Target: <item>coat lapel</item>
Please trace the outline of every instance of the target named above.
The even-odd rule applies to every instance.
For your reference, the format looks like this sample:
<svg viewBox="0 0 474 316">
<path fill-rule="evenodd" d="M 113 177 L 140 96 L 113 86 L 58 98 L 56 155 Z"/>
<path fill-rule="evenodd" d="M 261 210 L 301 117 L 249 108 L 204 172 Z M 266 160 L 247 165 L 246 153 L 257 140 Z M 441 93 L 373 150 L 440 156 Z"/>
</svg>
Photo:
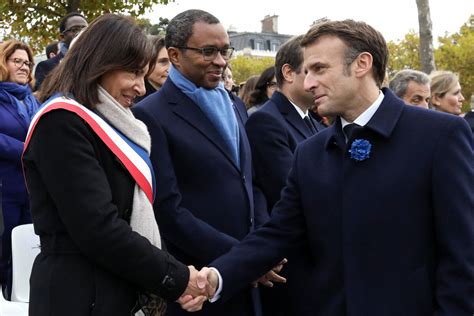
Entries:
<svg viewBox="0 0 474 316">
<path fill-rule="evenodd" d="M 207 117 L 197 105 L 174 85 L 171 80 L 167 80 L 162 89 L 166 89 L 167 98 L 172 110 L 177 116 L 181 118 L 198 131 L 214 145 L 215 145 L 220 152 L 238 169 L 240 169 L 233 158 L 224 139 L 212 122 Z M 239 123 L 239 131 L 241 128 L 240 118 L 236 118 Z"/>
<path fill-rule="evenodd" d="M 405 104 L 399 99 L 387 88 L 383 88 L 384 98 L 382 102 L 377 110 L 364 128 L 365 132 L 374 133 L 380 135 L 385 138 L 389 138 L 391 135 L 402 113 Z M 328 128 L 329 132 L 326 141 L 326 148 L 336 145 L 342 149 L 346 148 L 345 137 L 342 131 L 342 125 L 339 117 L 337 117 L 335 123 Z"/>
<path fill-rule="evenodd" d="M 313 135 L 303 120 L 294 107 L 286 97 L 280 92 L 276 91 L 272 96 L 272 100 L 277 106 L 280 112 L 288 123 L 296 130 L 305 138 L 309 138 Z"/>
</svg>

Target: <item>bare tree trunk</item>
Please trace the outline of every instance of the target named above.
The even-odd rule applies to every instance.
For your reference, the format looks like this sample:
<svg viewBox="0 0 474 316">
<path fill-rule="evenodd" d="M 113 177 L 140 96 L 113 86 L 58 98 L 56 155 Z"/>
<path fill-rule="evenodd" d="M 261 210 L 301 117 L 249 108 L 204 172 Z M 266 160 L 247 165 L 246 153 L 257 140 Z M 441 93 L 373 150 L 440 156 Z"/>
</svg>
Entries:
<svg viewBox="0 0 474 316">
<path fill-rule="evenodd" d="M 420 62 L 422 71 L 428 74 L 435 70 L 434 51 L 433 45 L 432 24 L 430 15 L 430 11 L 429 0 L 416 0 L 418 11 L 419 28 L 420 40 Z"/>
</svg>

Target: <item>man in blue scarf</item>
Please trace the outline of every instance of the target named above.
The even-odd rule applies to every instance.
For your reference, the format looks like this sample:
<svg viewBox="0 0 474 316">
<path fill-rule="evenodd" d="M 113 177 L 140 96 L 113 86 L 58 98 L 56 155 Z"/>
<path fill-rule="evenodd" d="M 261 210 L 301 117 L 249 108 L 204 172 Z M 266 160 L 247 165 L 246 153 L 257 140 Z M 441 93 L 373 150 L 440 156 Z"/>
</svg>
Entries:
<svg viewBox="0 0 474 316">
<path fill-rule="evenodd" d="M 221 81 L 223 71 L 233 51 L 227 33 L 217 18 L 202 10 L 189 10 L 179 14 L 169 22 L 165 41 L 172 66 L 167 80 L 160 90 L 145 99 L 135 107 L 134 114 L 147 124 L 152 140 L 151 160 L 157 176 L 157 198 L 154 206 L 164 241 L 169 252 L 184 263 L 193 265 L 199 268 L 228 251 L 250 232 L 267 220 L 266 204 L 262 194 L 252 183 L 252 169 L 250 149 L 244 126 L 247 116 L 244 108 L 232 102 Z M 260 315 L 260 302 L 257 290 L 249 285 L 231 299 L 204 305 L 202 315 L 231 315 L 247 316 Z M 168 315 L 185 315 L 180 306 L 168 306 Z"/>
</svg>

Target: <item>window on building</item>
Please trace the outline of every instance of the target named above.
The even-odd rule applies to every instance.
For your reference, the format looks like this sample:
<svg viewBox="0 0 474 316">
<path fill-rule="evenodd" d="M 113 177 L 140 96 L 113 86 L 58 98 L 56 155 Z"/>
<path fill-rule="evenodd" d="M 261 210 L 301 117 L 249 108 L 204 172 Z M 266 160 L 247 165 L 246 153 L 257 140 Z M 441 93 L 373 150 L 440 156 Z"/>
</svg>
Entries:
<svg viewBox="0 0 474 316">
<path fill-rule="evenodd" d="M 271 51 L 275 52 L 278 51 L 279 47 L 280 46 L 278 42 L 275 42 L 271 43 Z"/>
</svg>

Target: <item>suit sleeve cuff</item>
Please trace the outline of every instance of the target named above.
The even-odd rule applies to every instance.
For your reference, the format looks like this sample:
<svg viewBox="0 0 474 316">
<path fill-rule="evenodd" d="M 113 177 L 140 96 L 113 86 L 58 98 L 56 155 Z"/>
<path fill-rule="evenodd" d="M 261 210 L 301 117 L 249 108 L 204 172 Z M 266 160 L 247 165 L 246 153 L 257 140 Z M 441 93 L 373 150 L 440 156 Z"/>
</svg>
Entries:
<svg viewBox="0 0 474 316">
<path fill-rule="evenodd" d="M 210 299 L 209 300 L 210 303 L 213 303 L 219 300 L 222 291 L 223 285 L 223 281 L 222 277 L 220 273 L 216 268 L 210 267 L 211 270 L 215 271 L 218 276 L 218 287 L 214 296 Z"/>
</svg>

